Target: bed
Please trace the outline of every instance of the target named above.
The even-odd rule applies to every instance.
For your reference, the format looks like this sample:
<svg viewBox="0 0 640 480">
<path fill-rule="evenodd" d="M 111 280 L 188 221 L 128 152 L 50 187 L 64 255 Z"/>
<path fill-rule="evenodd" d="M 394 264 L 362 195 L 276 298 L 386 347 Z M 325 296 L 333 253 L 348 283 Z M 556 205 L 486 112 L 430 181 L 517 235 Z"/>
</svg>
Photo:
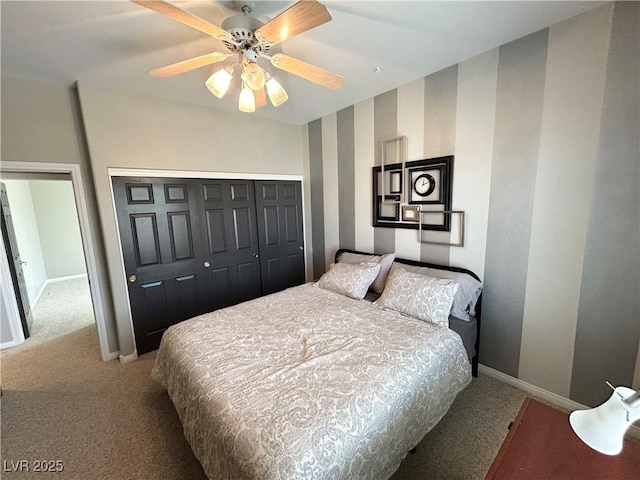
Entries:
<svg viewBox="0 0 640 480">
<path fill-rule="evenodd" d="M 386 274 L 386 285 L 374 302 L 362 298 L 377 292 L 362 291 L 362 284 L 373 287 L 382 269 L 381 262 L 369 261 L 348 263 L 343 255 L 369 255 L 341 249 L 332 268 L 316 283 L 309 283 L 200 316 L 170 327 L 164 334 L 151 375 L 166 388 L 180 418 L 186 438 L 210 479 L 389 479 L 409 451 L 440 421 L 457 395 L 471 380 L 470 356 L 460 336 L 447 325 L 430 323 L 382 305 L 399 278 L 408 279 L 405 268 Z M 358 289 L 356 299 L 338 290 L 345 286 Z M 442 291 L 452 292 L 451 281 L 441 280 Z M 345 282 L 334 282 L 345 271 L 349 273 Z M 475 304 L 475 316 L 479 316 L 480 299 Z M 401 264 L 401 259 L 392 259 L 391 266 Z"/>
</svg>

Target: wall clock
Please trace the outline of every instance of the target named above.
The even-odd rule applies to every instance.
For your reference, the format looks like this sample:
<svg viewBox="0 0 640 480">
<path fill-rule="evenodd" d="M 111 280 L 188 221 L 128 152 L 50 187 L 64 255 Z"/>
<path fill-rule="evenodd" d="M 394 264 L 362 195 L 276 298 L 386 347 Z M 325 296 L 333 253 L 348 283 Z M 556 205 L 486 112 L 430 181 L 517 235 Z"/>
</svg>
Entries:
<svg viewBox="0 0 640 480">
<path fill-rule="evenodd" d="M 436 182 L 434 178 L 431 174 L 427 173 L 420 173 L 415 179 L 413 183 L 413 191 L 418 195 L 422 197 L 428 196 L 434 191 L 436 186 Z"/>
<path fill-rule="evenodd" d="M 451 223 L 452 180 L 454 156 L 439 157 L 378 166 L 373 167 L 373 226 L 427 230 L 450 231 Z M 402 219 L 399 212 L 402 211 Z"/>
</svg>

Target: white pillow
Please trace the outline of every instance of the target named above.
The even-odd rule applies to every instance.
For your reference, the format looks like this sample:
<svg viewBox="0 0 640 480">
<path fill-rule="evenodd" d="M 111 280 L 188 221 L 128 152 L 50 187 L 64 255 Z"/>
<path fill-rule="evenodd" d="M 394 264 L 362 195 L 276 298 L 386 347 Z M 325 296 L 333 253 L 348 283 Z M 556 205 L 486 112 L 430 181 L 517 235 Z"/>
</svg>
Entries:
<svg viewBox="0 0 640 480">
<path fill-rule="evenodd" d="M 365 262 L 372 262 L 380 264 L 380 270 L 371 288 L 376 294 L 381 294 L 384 289 L 386 280 L 395 257 L 394 253 L 379 255 L 371 255 L 348 252 L 342 253 L 338 259 L 338 263 L 346 263 L 353 264 Z"/>
<path fill-rule="evenodd" d="M 434 324 L 448 326 L 449 322 L 448 318 L 454 297 L 459 287 L 457 283 L 451 280 L 431 277 L 407 271 L 401 268 L 395 268 L 388 277 L 385 288 L 381 296 L 375 303 L 381 307 L 397 311 Z"/>
<path fill-rule="evenodd" d="M 358 264 L 340 263 L 331 265 L 329 271 L 323 274 L 316 284 L 318 287 L 338 293 L 343 294 L 356 299 L 362 299 L 366 294 L 370 286 L 378 274 L 380 269 L 380 264 L 371 262 L 363 262 Z"/>
<path fill-rule="evenodd" d="M 421 274 L 429 277 L 442 278 L 452 280 L 459 284 L 459 288 L 454 297 L 451 311 L 451 315 L 463 320 L 467 321 L 471 320 L 470 316 L 475 316 L 475 307 L 478 299 L 482 291 L 482 283 L 477 280 L 470 275 L 465 273 L 433 268 L 403 264 L 394 262 L 389 273 L 392 273 L 395 269 L 400 268 L 410 272 Z"/>
</svg>

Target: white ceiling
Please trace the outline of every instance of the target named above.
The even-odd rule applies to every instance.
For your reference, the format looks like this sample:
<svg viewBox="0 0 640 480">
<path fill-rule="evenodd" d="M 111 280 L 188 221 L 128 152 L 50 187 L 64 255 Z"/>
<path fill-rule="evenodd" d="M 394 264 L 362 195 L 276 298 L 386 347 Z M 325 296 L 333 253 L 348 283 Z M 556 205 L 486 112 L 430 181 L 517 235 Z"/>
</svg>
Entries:
<svg viewBox="0 0 640 480">
<path fill-rule="evenodd" d="M 329 90 L 276 69 L 263 59 L 259 62 L 279 79 L 289 93 L 290 100 L 278 108 L 269 105 L 249 114 L 296 124 L 303 124 L 361 101 L 598 6 L 606 2 L 584 1 L 343 1 L 323 0 L 334 20 L 284 42 L 275 50 L 343 75 L 347 80 L 340 91 Z M 148 70 L 213 51 L 227 51 L 221 42 L 154 12 L 127 1 L 3 1 L 1 5 L 1 65 L 3 74 L 71 85 L 74 81 L 226 109 L 237 109 L 237 90 L 230 91 L 222 101 L 210 94 L 204 85 L 206 78 L 220 66 L 213 65 L 170 78 L 158 79 L 148 76 Z M 228 16 L 239 13 L 238 2 L 171 0 L 173 4 L 218 25 Z M 291 1 L 253 1 L 253 15 L 265 22 L 295 2 Z"/>
</svg>

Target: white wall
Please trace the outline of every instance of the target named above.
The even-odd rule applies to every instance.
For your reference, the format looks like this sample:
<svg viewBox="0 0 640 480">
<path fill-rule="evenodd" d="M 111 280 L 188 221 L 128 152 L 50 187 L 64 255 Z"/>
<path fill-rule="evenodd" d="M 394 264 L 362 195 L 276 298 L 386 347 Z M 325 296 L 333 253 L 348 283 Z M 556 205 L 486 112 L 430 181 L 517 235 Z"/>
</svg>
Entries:
<svg viewBox="0 0 640 480">
<path fill-rule="evenodd" d="M 0 289 L 0 344 L 7 343 L 13 341 L 12 333 L 11 333 L 9 321 L 8 305 L 6 304 L 4 296 L 4 292 Z"/>
<path fill-rule="evenodd" d="M 20 255 L 23 262 L 23 270 L 30 306 L 33 308 L 48 278 L 42 250 L 36 214 L 34 208 L 30 180 L 12 180 L 4 179 L 2 183 L 6 185 L 15 233 L 19 248 Z"/>
<path fill-rule="evenodd" d="M 87 273 L 73 190 L 72 181 L 56 180 L 31 180 L 30 184 L 33 203 L 44 260 L 48 279 L 53 279 L 83 274 Z"/>
<path fill-rule="evenodd" d="M 4 261 L 0 261 L 0 349 L 4 348 L 8 348 L 24 341 L 24 337 L 18 332 L 14 331 L 12 327 L 20 325 L 20 321 L 17 303 L 14 301 L 7 301 L 7 299 L 14 299 L 15 295 L 8 263 Z M 4 246 L 4 242 L 0 240 L 0 256 L 4 259 L 7 254 Z"/>
</svg>

